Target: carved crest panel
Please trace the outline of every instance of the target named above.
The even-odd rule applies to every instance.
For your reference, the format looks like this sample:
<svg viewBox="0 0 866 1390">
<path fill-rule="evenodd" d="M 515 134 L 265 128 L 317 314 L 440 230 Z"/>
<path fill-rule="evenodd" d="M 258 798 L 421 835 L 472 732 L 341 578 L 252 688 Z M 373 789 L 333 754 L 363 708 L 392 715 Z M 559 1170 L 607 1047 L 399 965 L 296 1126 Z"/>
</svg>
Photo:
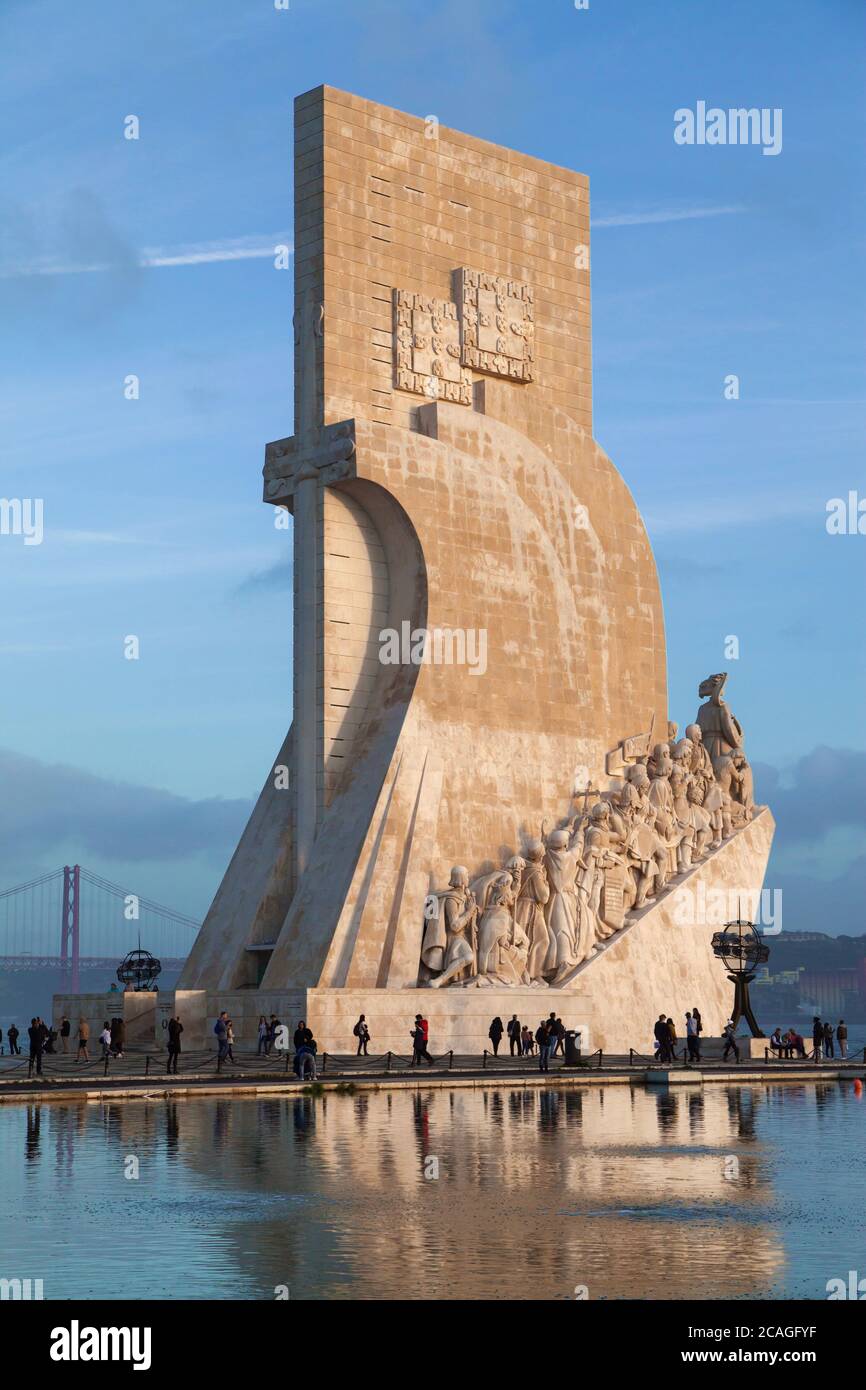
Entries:
<svg viewBox="0 0 866 1390">
<path fill-rule="evenodd" d="M 525 283 L 463 267 L 457 274 L 457 296 L 462 332 L 462 362 L 466 367 L 527 383 L 533 379 L 534 344 L 533 290 Z"/>
<path fill-rule="evenodd" d="M 425 396 L 470 405 L 472 400 L 470 373 L 461 361 L 460 326 L 455 303 L 395 288 L 393 296 L 395 384 L 398 388 Z"/>
</svg>

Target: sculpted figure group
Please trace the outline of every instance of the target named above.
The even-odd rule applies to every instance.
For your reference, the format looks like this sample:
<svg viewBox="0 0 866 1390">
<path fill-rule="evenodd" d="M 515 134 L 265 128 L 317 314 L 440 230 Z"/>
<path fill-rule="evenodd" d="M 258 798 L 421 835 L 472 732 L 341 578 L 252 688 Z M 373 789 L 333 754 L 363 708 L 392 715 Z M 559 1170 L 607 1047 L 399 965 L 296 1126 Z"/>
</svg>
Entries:
<svg viewBox="0 0 866 1390">
<path fill-rule="evenodd" d="M 702 681 L 698 694 L 707 699 L 681 739 L 673 738 L 647 746 L 623 766 L 618 785 L 604 793 L 587 787 L 581 810 L 564 824 L 527 845 L 522 855 L 515 855 L 501 868 L 471 882 L 467 868 L 453 867 L 448 887 L 427 897 L 421 956 L 420 980 L 434 988 L 450 985 L 530 985 L 542 988 L 563 986 L 600 945 L 625 925 L 626 914 L 639 911 L 665 887 L 751 820 L 755 810 L 752 774 L 742 748 L 743 731 L 722 697 L 726 673 Z M 637 737 L 624 744 L 641 747 Z"/>
</svg>

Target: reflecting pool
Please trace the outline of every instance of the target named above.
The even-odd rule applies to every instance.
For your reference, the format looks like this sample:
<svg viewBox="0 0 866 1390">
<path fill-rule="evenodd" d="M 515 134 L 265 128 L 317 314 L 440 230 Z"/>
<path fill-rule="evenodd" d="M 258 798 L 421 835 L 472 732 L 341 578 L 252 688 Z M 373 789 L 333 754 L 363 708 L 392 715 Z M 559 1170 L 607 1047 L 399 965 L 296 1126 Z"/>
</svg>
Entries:
<svg viewBox="0 0 866 1390">
<path fill-rule="evenodd" d="M 0 1106 L 1 1277 L 42 1279 L 45 1299 L 90 1298 L 406 1299 L 825 1298 L 827 1281 L 866 1268 L 862 1215 L 866 1203 L 865 1102 L 847 1081 L 813 1085 L 782 1084 L 649 1090 L 614 1084 L 545 1090 L 516 1088 L 396 1090 L 313 1097 L 98 1101 Z"/>
</svg>

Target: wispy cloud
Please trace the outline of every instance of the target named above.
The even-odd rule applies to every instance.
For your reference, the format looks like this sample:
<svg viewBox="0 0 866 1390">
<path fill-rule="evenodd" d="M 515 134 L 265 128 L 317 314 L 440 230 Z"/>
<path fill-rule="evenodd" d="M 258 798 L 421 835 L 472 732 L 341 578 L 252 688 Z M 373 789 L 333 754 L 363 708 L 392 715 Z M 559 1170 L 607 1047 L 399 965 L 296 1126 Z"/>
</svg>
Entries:
<svg viewBox="0 0 866 1390">
<path fill-rule="evenodd" d="M 591 219 L 591 226 L 595 228 L 657 224 L 738 214 L 747 210 L 743 205 L 726 205 L 715 207 L 667 208 L 615 214 L 609 216 Z"/>
<path fill-rule="evenodd" d="M 137 267 L 144 269 L 199 265 L 255 259 L 273 258 L 277 253 L 276 247 L 288 247 L 290 253 L 294 250 L 290 239 L 282 233 L 273 236 L 259 235 L 182 245 L 174 247 L 143 248 L 136 258 Z M 0 266 L 0 278 L 86 274 L 105 272 L 115 269 L 114 261 L 107 260 L 82 261 L 44 257 Z"/>
</svg>

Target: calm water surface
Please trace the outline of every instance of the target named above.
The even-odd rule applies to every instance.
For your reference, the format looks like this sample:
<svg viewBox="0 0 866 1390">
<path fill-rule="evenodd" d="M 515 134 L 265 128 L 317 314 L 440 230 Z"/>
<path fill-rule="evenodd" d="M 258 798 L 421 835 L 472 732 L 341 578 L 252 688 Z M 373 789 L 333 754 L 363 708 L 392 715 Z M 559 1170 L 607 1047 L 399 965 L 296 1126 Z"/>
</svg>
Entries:
<svg viewBox="0 0 866 1390">
<path fill-rule="evenodd" d="M 848 1081 L 814 1086 L 713 1086 L 660 1093 L 616 1086 L 525 1092 L 519 1089 L 400 1091 L 345 1096 L 11 1105 L 0 1106 L 0 1277 L 43 1278 L 45 1298 L 272 1298 L 279 1284 L 299 1299 L 573 1298 L 576 1285 L 586 1285 L 591 1297 L 824 1298 L 828 1279 L 866 1270 L 863 1212 L 866 1208 L 865 1105 Z"/>
</svg>

